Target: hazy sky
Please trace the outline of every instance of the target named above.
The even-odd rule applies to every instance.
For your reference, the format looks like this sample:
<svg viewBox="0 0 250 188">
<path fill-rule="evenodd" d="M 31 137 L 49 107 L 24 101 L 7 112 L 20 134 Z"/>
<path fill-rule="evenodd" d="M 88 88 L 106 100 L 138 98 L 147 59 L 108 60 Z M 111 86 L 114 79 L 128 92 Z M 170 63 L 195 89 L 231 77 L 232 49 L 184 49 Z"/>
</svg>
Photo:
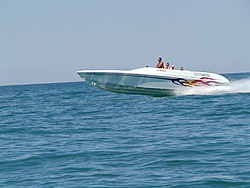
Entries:
<svg viewBox="0 0 250 188">
<path fill-rule="evenodd" d="M 250 72 L 250 0 L 244 0 L 112 0 L 67 0 L 0 0 L 0 85 L 13 84 L 70 81 L 82 80 L 74 71 L 81 69 L 130 69 L 147 66 L 156 66 L 158 56 L 163 57 L 164 63 L 169 62 L 178 68 L 182 66 L 186 69 L 208 71 L 221 73 L 232 72 Z"/>
</svg>

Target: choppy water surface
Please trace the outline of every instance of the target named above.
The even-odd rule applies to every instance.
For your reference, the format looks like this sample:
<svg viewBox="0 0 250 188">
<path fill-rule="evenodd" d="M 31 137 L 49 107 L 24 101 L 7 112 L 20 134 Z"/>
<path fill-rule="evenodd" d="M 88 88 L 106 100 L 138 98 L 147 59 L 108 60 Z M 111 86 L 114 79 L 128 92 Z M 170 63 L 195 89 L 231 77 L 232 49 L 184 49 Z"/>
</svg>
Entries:
<svg viewBox="0 0 250 188">
<path fill-rule="evenodd" d="M 83 82 L 73 83 L 47 84 L 15 86 L 0 86 L 0 187 L 7 187 L 146 187 L 250 187 L 250 73 L 225 75 L 233 82 L 226 88 L 209 89 L 192 91 L 186 95 L 158 98 L 147 96 L 118 94 L 99 90 Z"/>
</svg>

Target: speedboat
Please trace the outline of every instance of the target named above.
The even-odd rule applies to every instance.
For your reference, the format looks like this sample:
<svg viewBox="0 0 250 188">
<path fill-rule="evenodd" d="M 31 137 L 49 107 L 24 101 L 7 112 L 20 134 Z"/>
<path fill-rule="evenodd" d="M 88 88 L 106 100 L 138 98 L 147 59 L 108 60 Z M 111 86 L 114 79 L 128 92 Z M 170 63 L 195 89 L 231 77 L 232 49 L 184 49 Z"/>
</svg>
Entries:
<svg viewBox="0 0 250 188">
<path fill-rule="evenodd" d="M 218 74 L 205 72 L 182 70 L 174 70 L 159 68 L 147 67 L 130 70 L 80 70 L 76 73 L 85 81 L 91 85 L 101 89 L 113 92 L 132 94 L 140 94 L 158 96 L 166 96 L 175 95 L 176 92 L 181 92 L 191 88 L 220 86 L 229 84 L 229 80 L 226 78 Z"/>
</svg>

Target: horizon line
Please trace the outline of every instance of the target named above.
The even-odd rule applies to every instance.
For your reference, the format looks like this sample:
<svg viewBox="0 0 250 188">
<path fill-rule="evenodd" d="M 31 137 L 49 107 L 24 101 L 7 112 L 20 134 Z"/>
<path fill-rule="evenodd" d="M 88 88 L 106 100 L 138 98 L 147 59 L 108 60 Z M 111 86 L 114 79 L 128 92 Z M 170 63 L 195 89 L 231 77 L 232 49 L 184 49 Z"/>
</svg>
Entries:
<svg viewBox="0 0 250 188">
<path fill-rule="evenodd" d="M 0 87 L 11 86 L 16 86 L 29 85 L 33 85 L 48 84 L 52 84 L 67 83 L 81 82 L 84 80 L 76 80 L 72 81 L 60 81 L 52 82 L 54 81 L 50 82 L 45 82 L 29 83 L 21 83 L 5 84 L 0 84 Z M 226 73 L 217 73 L 220 74 L 239 74 L 244 73 L 242 74 L 246 73 L 250 73 L 250 72 L 228 72 Z"/>
</svg>

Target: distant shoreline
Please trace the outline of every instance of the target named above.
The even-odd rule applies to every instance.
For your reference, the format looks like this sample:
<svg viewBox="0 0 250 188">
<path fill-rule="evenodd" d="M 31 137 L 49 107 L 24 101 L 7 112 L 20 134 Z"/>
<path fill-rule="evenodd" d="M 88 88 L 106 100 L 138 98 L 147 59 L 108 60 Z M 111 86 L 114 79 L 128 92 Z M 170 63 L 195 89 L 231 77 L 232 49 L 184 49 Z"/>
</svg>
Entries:
<svg viewBox="0 0 250 188">
<path fill-rule="evenodd" d="M 14 84 L 10 84 L 0 85 L 0 87 L 16 86 L 20 86 L 33 85 L 40 85 L 53 84 L 57 84 L 70 83 L 74 83 L 83 82 L 80 80 L 78 81 L 68 81 L 54 82 L 46 82 L 32 83 L 26 83 Z"/>
</svg>

